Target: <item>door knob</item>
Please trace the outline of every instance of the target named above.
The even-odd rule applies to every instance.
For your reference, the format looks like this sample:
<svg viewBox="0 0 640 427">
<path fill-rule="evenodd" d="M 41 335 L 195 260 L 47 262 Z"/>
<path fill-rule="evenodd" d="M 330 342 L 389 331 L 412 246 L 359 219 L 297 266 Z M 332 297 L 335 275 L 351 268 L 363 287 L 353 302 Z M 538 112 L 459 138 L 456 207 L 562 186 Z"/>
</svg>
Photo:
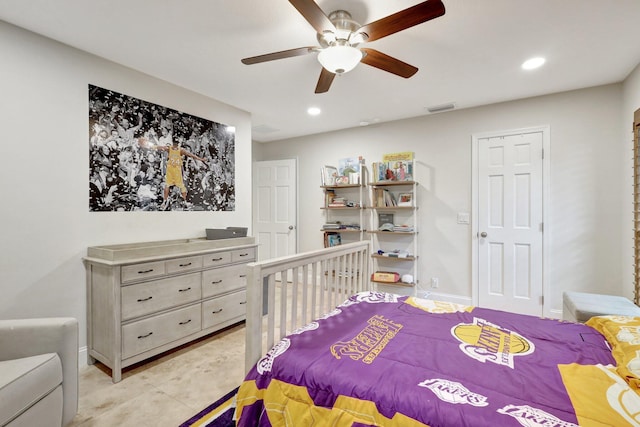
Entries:
<svg viewBox="0 0 640 427">
<path fill-rule="evenodd" d="M 481 232 L 480 235 L 480 237 L 484 238 L 487 237 L 487 233 L 485 232 Z"/>
<path fill-rule="evenodd" d="M 289 230 L 293 230 L 294 228 L 291 224 L 288 228 Z"/>
</svg>

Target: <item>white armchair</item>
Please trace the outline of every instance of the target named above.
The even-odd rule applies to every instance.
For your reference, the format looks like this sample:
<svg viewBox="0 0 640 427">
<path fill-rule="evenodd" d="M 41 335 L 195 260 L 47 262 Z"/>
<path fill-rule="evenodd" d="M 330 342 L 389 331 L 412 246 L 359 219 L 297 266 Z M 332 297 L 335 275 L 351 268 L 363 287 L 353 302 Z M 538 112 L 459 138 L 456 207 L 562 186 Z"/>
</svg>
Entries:
<svg viewBox="0 0 640 427">
<path fill-rule="evenodd" d="M 65 426 L 74 418 L 78 408 L 78 321 L 72 318 L 45 318 L 33 319 L 0 320 L 0 427 L 34 426 Z"/>
</svg>

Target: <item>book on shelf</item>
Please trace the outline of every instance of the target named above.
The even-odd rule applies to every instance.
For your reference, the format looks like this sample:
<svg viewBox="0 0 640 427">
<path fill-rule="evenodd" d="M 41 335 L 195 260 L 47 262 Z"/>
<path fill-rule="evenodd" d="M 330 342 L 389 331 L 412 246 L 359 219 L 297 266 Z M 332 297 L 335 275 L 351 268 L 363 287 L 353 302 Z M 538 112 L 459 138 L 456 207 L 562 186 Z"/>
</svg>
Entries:
<svg viewBox="0 0 640 427">
<path fill-rule="evenodd" d="M 378 224 L 382 224 L 389 223 L 393 224 L 394 222 L 394 214 L 392 213 L 378 213 Z"/>
<path fill-rule="evenodd" d="M 372 177 L 374 182 L 395 181 L 414 181 L 414 152 L 400 152 L 398 153 L 390 153 L 383 155 L 383 160 L 380 162 L 374 162 L 372 165 Z"/>
<path fill-rule="evenodd" d="M 335 197 L 335 190 L 331 189 L 325 189 L 325 206 L 327 206 L 332 202 Z"/>
<path fill-rule="evenodd" d="M 380 225 L 379 224 L 378 231 L 383 231 L 392 232 L 395 226 L 391 223 L 384 223 Z"/>
<path fill-rule="evenodd" d="M 338 233 L 325 233 L 324 240 L 325 238 L 325 247 L 332 247 L 336 246 L 341 245 L 341 235 Z"/>
<path fill-rule="evenodd" d="M 334 222 L 336 223 L 325 223 L 322 228 L 325 231 L 352 230 L 360 230 L 360 225 L 356 224 L 343 224 L 339 222 Z"/>
<path fill-rule="evenodd" d="M 347 200 L 343 197 L 334 197 L 329 200 L 328 207 L 343 207 L 347 206 Z"/>
<path fill-rule="evenodd" d="M 325 223 L 322 228 L 324 229 L 322 230 L 338 230 L 341 228 L 341 224 L 338 222 L 334 222 L 336 223 Z"/>
<path fill-rule="evenodd" d="M 379 224 L 378 231 L 397 232 L 401 233 L 405 232 L 406 233 L 410 233 L 415 231 L 415 227 L 407 225 L 396 225 L 392 223 L 384 223 L 380 225 Z"/>
<path fill-rule="evenodd" d="M 404 250 L 395 249 L 395 250 L 387 252 L 380 250 L 379 249 L 378 254 L 385 257 L 394 258 L 406 258 L 410 256 L 411 256 L 408 251 Z"/>
<path fill-rule="evenodd" d="M 376 207 L 392 207 L 396 206 L 396 200 L 394 195 L 388 190 L 384 188 L 374 188 L 374 201 Z"/>
<path fill-rule="evenodd" d="M 415 230 L 416 229 L 412 226 L 406 225 L 394 225 L 393 230 L 391 231 L 398 232 L 414 232 Z"/>
</svg>

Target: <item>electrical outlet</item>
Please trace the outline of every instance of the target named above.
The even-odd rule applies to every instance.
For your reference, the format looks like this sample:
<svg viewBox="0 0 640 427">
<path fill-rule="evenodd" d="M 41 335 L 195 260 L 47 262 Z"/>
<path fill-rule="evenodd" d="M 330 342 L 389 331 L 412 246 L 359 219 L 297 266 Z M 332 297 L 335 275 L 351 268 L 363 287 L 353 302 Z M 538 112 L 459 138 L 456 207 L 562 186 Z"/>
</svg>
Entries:
<svg viewBox="0 0 640 427">
<path fill-rule="evenodd" d="M 425 299 L 429 299 L 431 293 L 428 291 L 423 290 L 419 290 L 418 293 L 418 297 L 421 298 Z"/>
<path fill-rule="evenodd" d="M 438 288 L 439 284 L 439 279 L 436 277 L 432 277 L 431 280 L 431 288 Z"/>
</svg>

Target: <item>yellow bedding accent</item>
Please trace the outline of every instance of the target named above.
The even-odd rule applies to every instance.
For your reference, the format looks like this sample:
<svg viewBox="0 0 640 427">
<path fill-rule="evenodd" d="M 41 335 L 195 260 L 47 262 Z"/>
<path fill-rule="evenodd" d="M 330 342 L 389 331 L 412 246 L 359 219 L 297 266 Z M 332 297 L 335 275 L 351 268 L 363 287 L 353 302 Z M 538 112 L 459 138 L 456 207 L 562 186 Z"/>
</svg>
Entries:
<svg viewBox="0 0 640 427">
<path fill-rule="evenodd" d="M 472 312 L 474 308 L 473 306 L 466 306 L 454 303 L 441 301 L 424 299 L 415 297 L 410 297 L 406 299 L 405 303 L 422 310 L 430 313 L 439 314 L 462 312 Z"/>
<path fill-rule="evenodd" d="M 598 316 L 590 319 L 586 324 L 594 328 L 604 335 L 612 348 L 612 353 L 617 362 L 617 372 L 622 377 L 635 389 L 640 389 L 640 318 L 628 316 Z"/>
<path fill-rule="evenodd" d="M 383 427 L 429 427 L 424 424 L 400 414 L 396 414 L 390 419 L 380 414 L 373 402 L 343 396 L 339 396 L 336 400 L 333 408 L 316 407 L 305 387 L 293 385 L 277 380 L 271 380 L 267 389 L 258 389 L 254 380 L 243 382 L 237 395 L 236 418 L 237 420 L 244 407 L 252 404 L 259 400 L 266 401 L 265 407 L 270 423 L 274 426 L 289 426 L 294 427 L 317 426 L 349 426 L 356 422 Z"/>
<path fill-rule="evenodd" d="M 594 427 L 615 426 L 640 426 L 640 397 L 616 372 L 615 366 L 569 364 L 558 366 L 568 394 L 574 408 L 580 426 Z"/>
</svg>

